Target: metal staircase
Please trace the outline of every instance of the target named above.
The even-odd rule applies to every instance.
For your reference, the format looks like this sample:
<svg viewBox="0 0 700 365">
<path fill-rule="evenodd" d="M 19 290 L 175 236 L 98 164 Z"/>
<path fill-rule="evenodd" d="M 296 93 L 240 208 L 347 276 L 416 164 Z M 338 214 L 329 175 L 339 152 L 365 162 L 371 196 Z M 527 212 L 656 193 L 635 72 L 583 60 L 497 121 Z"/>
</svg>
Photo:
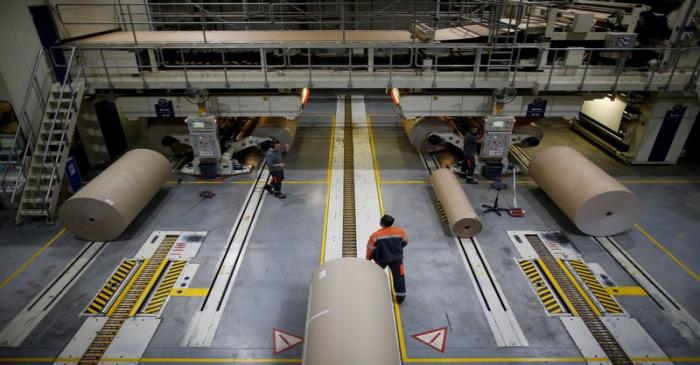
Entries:
<svg viewBox="0 0 700 365">
<path fill-rule="evenodd" d="M 10 203 L 14 204 L 20 196 L 16 220 L 17 224 L 27 217 L 43 217 L 49 222 L 53 221 L 68 156 L 85 88 L 83 76 L 83 68 L 78 65 L 75 48 L 72 48 L 66 65 L 55 66 L 52 56 L 43 49 L 39 51 L 23 105 L 15 141 L 7 160 L 7 168 L 2 176 L 1 182 L 3 194 L 8 194 L 11 185 Z M 57 79 L 55 68 L 66 68 L 62 79 Z M 26 141 L 22 154 L 22 141 Z"/>
</svg>

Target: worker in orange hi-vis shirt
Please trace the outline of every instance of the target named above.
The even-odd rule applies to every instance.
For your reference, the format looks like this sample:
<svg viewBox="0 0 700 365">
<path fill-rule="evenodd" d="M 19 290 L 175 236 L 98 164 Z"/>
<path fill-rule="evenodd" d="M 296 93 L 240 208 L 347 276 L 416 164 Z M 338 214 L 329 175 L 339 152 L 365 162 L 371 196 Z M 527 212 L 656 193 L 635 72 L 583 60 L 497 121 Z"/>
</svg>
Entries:
<svg viewBox="0 0 700 365">
<path fill-rule="evenodd" d="M 406 299 L 405 272 L 403 262 L 403 249 L 408 243 L 408 239 L 405 231 L 401 228 L 397 227 L 393 227 L 394 218 L 388 215 L 384 215 L 380 221 L 381 228 L 371 235 L 367 244 L 366 259 L 373 260 L 383 269 L 389 266 L 392 274 L 394 290 L 396 297 L 396 302 L 400 304 Z"/>
</svg>

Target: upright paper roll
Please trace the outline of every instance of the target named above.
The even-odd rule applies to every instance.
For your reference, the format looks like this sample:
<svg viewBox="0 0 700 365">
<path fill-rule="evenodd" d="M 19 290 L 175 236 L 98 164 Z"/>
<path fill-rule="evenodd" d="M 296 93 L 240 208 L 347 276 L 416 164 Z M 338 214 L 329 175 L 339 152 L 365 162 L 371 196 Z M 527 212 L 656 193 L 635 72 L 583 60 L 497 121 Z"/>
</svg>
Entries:
<svg viewBox="0 0 700 365">
<path fill-rule="evenodd" d="M 529 174 L 544 191 L 576 226 L 583 233 L 594 236 L 604 236 L 613 235 L 624 231 L 639 219 L 641 204 L 637 196 L 586 158 L 572 148 L 564 146 L 554 146 L 538 152 L 531 160 L 529 166 Z"/>
<path fill-rule="evenodd" d="M 453 234 L 458 237 L 467 238 L 473 237 L 480 233 L 482 229 L 482 225 L 478 217 L 460 184 L 452 171 L 446 168 L 442 168 L 433 172 L 431 179 L 432 184 L 438 198 L 446 214 L 449 225 Z"/>
<path fill-rule="evenodd" d="M 146 149 L 136 149 L 128 152 L 70 198 L 59 208 L 58 219 L 66 229 L 82 239 L 96 241 L 106 241 L 115 239 L 122 233 L 159 190 L 170 174 L 170 165 L 168 160 L 158 152 Z"/>
<path fill-rule="evenodd" d="M 360 258 L 339 258 L 323 264 L 313 271 L 309 294 L 307 320 L 302 363 L 306 365 L 400 365 L 400 358 L 393 313 L 391 292 L 385 272 L 375 263 Z"/>
<path fill-rule="evenodd" d="M 288 119 L 281 117 L 261 117 L 252 133 L 255 137 L 270 137 L 290 146 L 291 147 L 293 143 L 298 124 L 297 120 Z"/>
<path fill-rule="evenodd" d="M 419 151 L 432 152 L 436 152 L 444 149 L 448 146 L 446 142 L 433 143 L 435 141 L 429 141 L 427 136 L 431 133 L 449 133 L 453 132 L 451 125 L 444 119 L 436 117 L 422 117 L 420 118 L 404 120 L 404 128 L 411 144 Z"/>
</svg>

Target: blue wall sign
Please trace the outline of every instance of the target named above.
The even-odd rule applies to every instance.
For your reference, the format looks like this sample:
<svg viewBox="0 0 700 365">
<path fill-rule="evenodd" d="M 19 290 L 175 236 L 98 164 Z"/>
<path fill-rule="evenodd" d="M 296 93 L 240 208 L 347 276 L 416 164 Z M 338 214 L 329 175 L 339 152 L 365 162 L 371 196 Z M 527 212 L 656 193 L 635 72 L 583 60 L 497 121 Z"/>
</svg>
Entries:
<svg viewBox="0 0 700 365">
<path fill-rule="evenodd" d="M 547 103 L 547 99 L 536 98 L 530 103 L 528 105 L 526 116 L 533 117 L 544 117 L 546 109 Z"/>
<path fill-rule="evenodd" d="M 73 157 L 69 157 L 66 163 L 65 167 L 65 171 L 68 182 L 68 188 L 69 192 L 74 193 L 78 191 L 82 186 L 82 180 L 81 175 L 79 171 L 76 159 Z"/>
<path fill-rule="evenodd" d="M 162 118 L 170 118 L 175 117 L 174 107 L 171 100 L 167 100 L 163 98 L 159 98 L 157 104 L 155 104 L 155 109 L 157 117 Z"/>
</svg>

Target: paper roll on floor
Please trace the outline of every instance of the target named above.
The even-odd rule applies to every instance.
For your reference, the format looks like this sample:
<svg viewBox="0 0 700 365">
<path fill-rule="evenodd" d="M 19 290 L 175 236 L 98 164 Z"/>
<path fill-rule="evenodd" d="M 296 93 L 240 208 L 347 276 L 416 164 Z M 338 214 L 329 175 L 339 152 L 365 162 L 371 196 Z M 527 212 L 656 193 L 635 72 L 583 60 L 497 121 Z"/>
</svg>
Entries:
<svg viewBox="0 0 700 365">
<path fill-rule="evenodd" d="M 392 297 L 386 273 L 375 263 L 360 258 L 339 258 L 323 264 L 313 271 L 309 293 L 307 318 L 302 363 L 306 365 L 397 365 L 401 363 L 392 306 Z"/>
<path fill-rule="evenodd" d="M 459 182 L 452 171 L 446 168 L 442 168 L 433 172 L 431 178 L 432 185 L 441 204 L 445 212 L 451 231 L 456 237 L 467 238 L 473 237 L 480 233 L 483 227 L 478 217 Z"/>
<path fill-rule="evenodd" d="M 167 159 L 159 153 L 148 149 L 134 149 L 125 154 L 69 199 L 59 208 L 58 219 L 65 228 L 80 238 L 93 241 L 106 241 L 115 239 L 122 233 L 159 190 L 170 174 L 170 165 Z"/>
<path fill-rule="evenodd" d="M 293 143 L 297 128 L 298 123 L 297 120 L 282 118 L 284 117 L 261 117 L 253 130 L 252 135 L 259 137 L 269 137 L 288 145 L 291 147 Z"/>
<path fill-rule="evenodd" d="M 582 155 L 578 151 L 566 146 L 554 146 L 538 152 L 532 159 L 529 165 L 529 175 L 583 233 L 594 236 L 605 236 L 617 234 L 626 230 L 640 218 L 641 202 L 637 196 Z"/>
<path fill-rule="evenodd" d="M 427 152 L 436 152 L 444 149 L 448 146 L 446 142 L 438 141 L 429 141 L 428 136 L 431 133 L 451 133 L 453 130 L 449 123 L 443 119 L 436 117 L 422 117 L 420 118 L 404 120 L 404 128 L 410 142 L 417 150 Z"/>
</svg>

